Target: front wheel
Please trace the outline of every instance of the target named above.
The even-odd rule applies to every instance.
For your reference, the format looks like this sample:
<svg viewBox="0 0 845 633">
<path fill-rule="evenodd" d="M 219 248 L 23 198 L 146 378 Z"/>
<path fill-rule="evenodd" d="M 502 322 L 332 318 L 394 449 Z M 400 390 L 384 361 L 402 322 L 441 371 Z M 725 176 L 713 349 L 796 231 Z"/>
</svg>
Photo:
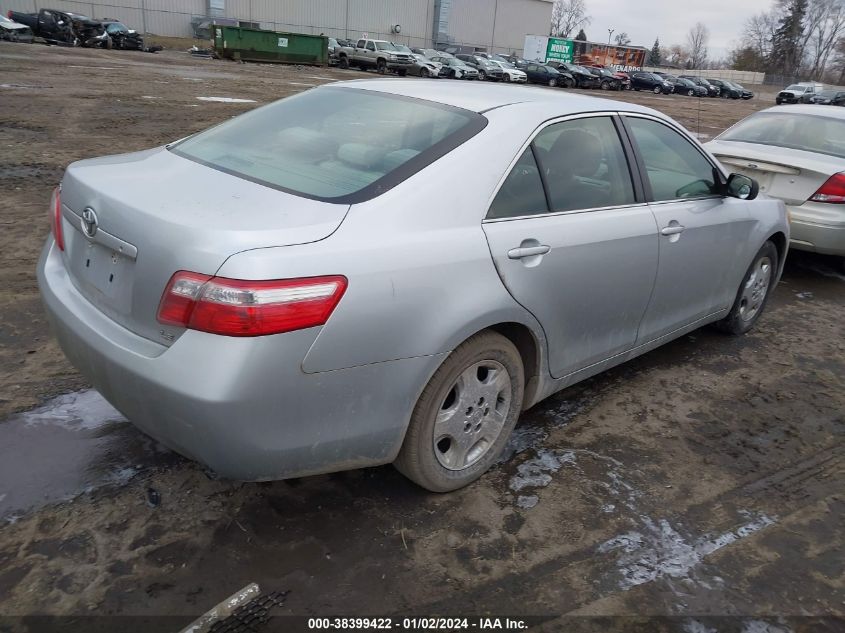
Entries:
<svg viewBox="0 0 845 633">
<path fill-rule="evenodd" d="M 691 97 L 694 96 L 695 96 L 695 91 L 693 90 L 688 90 L 687 94 Z"/>
<path fill-rule="evenodd" d="M 387 70 L 387 65 L 385 60 L 380 58 L 377 62 L 377 72 L 382 75 L 386 74 Z"/>
<path fill-rule="evenodd" d="M 765 308 L 771 289 L 776 277 L 778 268 L 778 253 L 776 247 L 771 241 L 767 241 L 757 253 L 738 290 L 732 309 L 726 317 L 714 325 L 719 329 L 729 334 L 736 335 L 744 334 L 751 330 Z"/>
<path fill-rule="evenodd" d="M 553 78 L 548 80 L 548 86 L 551 87 L 556 87 L 557 85 L 557 80 Z"/>
<path fill-rule="evenodd" d="M 564 78 L 564 84 L 563 82 L 564 87 L 570 89 L 574 87 L 575 83 L 574 79 L 566 78 Z"/>
<path fill-rule="evenodd" d="M 654 94 L 659 94 L 662 92 L 662 88 L 658 86 L 655 86 L 653 90 Z"/>
<path fill-rule="evenodd" d="M 420 77 L 425 78 L 426 78 L 430 77 L 430 73 L 428 69 L 424 67 L 420 71 Z"/>
<path fill-rule="evenodd" d="M 341 56 L 339 60 L 339 67 L 342 69 L 348 69 L 349 67 L 349 62 L 348 57 L 344 56 Z"/>
<path fill-rule="evenodd" d="M 610 89 L 610 85 L 609 82 L 602 82 L 601 85 L 601 89 L 606 91 Z"/>
<path fill-rule="evenodd" d="M 434 492 L 446 492 L 463 487 L 479 478 L 496 460 L 504 447 L 521 411 L 524 388 L 523 366 L 519 352 L 509 340 L 497 333 L 488 331 L 473 336 L 454 350 L 433 375 L 417 401 L 403 445 L 394 464 L 399 471 L 419 485 Z"/>
<path fill-rule="evenodd" d="M 511 83 L 511 79 L 510 75 L 506 74 L 505 74 L 503 78 L 505 82 L 509 83 L 510 81 Z"/>
</svg>

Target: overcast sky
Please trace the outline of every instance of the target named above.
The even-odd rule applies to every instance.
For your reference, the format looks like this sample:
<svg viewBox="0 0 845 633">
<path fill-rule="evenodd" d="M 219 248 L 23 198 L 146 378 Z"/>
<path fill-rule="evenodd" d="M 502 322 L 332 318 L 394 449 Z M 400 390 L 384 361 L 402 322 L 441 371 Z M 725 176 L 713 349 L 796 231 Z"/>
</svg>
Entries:
<svg viewBox="0 0 845 633">
<path fill-rule="evenodd" d="M 743 25 L 747 18 L 757 13 L 768 10 L 773 4 L 772 0 L 586 0 L 587 10 L 592 19 L 590 24 L 584 29 L 590 42 L 607 42 L 608 28 L 614 28 L 614 36 L 621 31 L 627 32 L 634 44 L 650 48 L 658 35 L 663 46 L 685 43 L 687 32 L 699 20 L 710 29 L 709 58 L 721 58 L 739 41 Z"/>
</svg>

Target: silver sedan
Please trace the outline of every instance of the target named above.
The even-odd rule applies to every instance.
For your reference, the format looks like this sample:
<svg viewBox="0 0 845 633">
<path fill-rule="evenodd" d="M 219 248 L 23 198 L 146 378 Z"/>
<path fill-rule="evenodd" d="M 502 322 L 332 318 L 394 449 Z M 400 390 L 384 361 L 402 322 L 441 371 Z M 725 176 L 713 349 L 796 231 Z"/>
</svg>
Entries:
<svg viewBox="0 0 845 633">
<path fill-rule="evenodd" d="M 783 202 L 756 198 L 754 180 L 729 173 L 679 125 L 649 108 L 535 88 L 378 80 L 333 84 L 272 103 L 181 141 L 143 152 L 80 161 L 69 166 L 51 204 L 52 230 L 37 267 L 40 289 L 57 338 L 68 357 L 105 397 L 146 433 L 227 477 L 251 480 L 275 479 L 389 463 L 430 491 L 447 491 L 469 484 L 496 462 L 522 410 L 575 383 L 711 322 L 733 335 L 752 328 L 781 272 L 790 235 Z"/>
<path fill-rule="evenodd" d="M 790 105 L 770 108 L 747 117 L 709 143 L 707 147 L 729 168 L 758 179 L 761 191 L 784 201 L 790 213 L 792 230 L 791 242 L 792 248 L 845 257 L 845 108 L 808 105 Z"/>
</svg>

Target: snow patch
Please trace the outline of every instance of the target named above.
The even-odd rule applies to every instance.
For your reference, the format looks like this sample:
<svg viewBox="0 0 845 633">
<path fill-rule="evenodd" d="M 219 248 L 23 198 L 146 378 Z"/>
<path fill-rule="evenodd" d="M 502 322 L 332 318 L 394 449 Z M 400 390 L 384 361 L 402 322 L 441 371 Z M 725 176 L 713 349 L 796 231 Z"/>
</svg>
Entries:
<svg viewBox="0 0 845 633">
<path fill-rule="evenodd" d="M 575 453 L 571 451 L 541 449 L 537 452 L 537 456 L 517 466 L 517 474 L 512 477 L 509 484 L 510 489 L 517 492 L 527 488 L 546 487 L 552 480 L 551 474 L 556 472 L 565 465 L 574 465 L 576 461 Z"/>
<path fill-rule="evenodd" d="M 234 103 L 255 103 L 255 100 L 247 99 L 236 98 L 226 97 L 218 97 L 212 96 L 210 97 L 195 97 L 199 100 L 209 102 Z"/>
<path fill-rule="evenodd" d="M 683 536 L 669 521 L 662 519 L 656 522 L 649 517 L 641 516 L 643 531 L 633 531 L 619 535 L 601 544 L 598 549 L 599 553 L 620 552 L 617 564 L 621 577 L 618 585 L 624 590 L 649 582 L 661 577 L 688 578 L 691 572 L 705 557 L 726 546 L 774 524 L 776 520 L 764 514 L 751 518 L 750 512 L 745 514 L 752 519 L 734 530 L 712 536 L 702 537 L 690 543 Z"/>
</svg>

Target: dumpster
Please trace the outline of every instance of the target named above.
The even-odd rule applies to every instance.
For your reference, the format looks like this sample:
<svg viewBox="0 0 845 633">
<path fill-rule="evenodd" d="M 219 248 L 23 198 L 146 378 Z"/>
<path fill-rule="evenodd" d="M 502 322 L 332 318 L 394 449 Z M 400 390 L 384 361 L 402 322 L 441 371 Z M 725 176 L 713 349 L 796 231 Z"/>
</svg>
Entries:
<svg viewBox="0 0 845 633">
<path fill-rule="evenodd" d="M 235 60 L 297 64 L 328 65 L 328 37 L 314 35 L 271 31 L 230 26 L 214 25 L 214 52 L 218 57 Z"/>
</svg>

